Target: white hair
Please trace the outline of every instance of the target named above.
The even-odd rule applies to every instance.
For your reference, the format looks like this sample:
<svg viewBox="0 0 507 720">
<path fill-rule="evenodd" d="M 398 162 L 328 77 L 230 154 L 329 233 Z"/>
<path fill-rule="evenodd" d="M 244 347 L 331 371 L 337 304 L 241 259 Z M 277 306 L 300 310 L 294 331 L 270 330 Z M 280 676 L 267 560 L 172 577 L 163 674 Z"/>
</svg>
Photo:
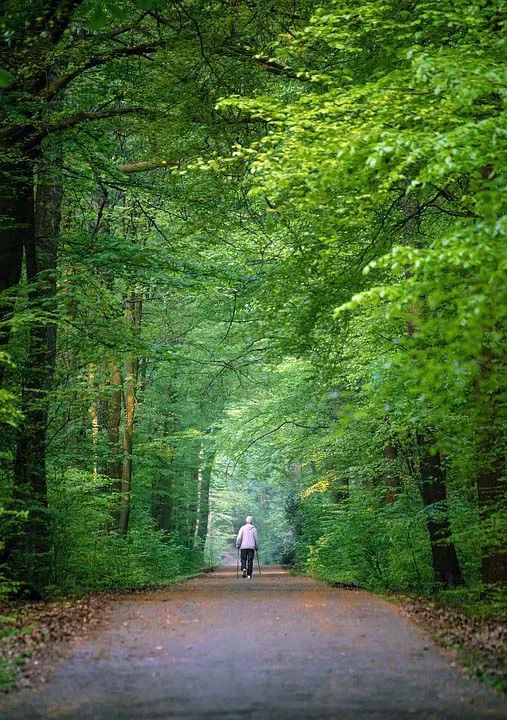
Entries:
<svg viewBox="0 0 507 720">
<path fill-rule="evenodd" d="M 246 516 L 246 523 L 253 523 L 253 517 L 251 515 L 247 515 L 249 516 Z"/>
</svg>

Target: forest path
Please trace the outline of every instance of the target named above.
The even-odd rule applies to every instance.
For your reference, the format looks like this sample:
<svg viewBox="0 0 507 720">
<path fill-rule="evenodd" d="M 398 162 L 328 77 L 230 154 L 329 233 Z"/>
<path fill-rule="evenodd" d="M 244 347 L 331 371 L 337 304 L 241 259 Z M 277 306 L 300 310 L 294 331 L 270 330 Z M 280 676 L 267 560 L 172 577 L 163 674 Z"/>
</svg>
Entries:
<svg viewBox="0 0 507 720">
<path fill-rule="evenodd" d="M 450 657 L 436 648 L 424 632 L 399 615 L 396 607 L 366 592 L 334 589 L 308 578 L 291 576 L 276 567 L 266 567 L 261 577 L 236 580 L 236 569 L 232 566 L 162 591 L 124 596 L 114 603 L 108 623 L 90 639 L 76 643 L 68 657 L 59 663 L 46 685 L 37 691 L 25 690 L 0 699 L 0 719 L 7 720 L 50 718 L 72 720 L 174 719 L 199 720 L 319 720 L 323 719 L 356 720 L 450 719 L 506 718 L 506 705 L 500 695 L 466 678 L 452 666 Z"/>
</svg>

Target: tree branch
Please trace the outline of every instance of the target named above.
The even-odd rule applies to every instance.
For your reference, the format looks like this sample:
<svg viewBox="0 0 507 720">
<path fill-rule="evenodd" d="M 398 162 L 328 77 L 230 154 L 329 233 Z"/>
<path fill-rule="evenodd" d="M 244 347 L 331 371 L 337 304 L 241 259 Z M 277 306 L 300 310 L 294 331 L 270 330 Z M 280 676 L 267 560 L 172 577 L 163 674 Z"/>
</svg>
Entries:
<svg viewBox="0 0 507 720">
<path fill-rule="evenodd" d="M 87 70 L 96 67 L 103 65 L 110 61 L 131 56 L 142 57 L 154 52 L 160 47 L 160 44 L 154 43 L 147 43 L 140 45 L 116 49 L 108 53 L 93 57 L 74 70 L 61 76 L 55 78 L 49 82 L 39 91 L 39 95 L 47 99 L 54 97 L 58 92 L 66 87 L 73 80 Z"/>
<path fill-rule="evenodd" d="M 244 56 L 252 60 L 256 64 L 260 66 L 267 71 L 278 75 L 301 81 L 309 81 L 310 77 L 304 73 L 300 72 L 296 72 L 293 68 L 282 64 L 275 60 L 255 53 L 248 48 L 235 46 L 230 48 L 230 53 L 224 53 L 235 55 Z"/>
<path fill-rule="evenodd" d="M 249 442 L 236 458 L 236 462 L 247 453 L 250 448 L 256 443 L 268 436 L 277 432 L 285 426 L 290 425 L 300 428 L 315 431 L 321 429 L 329 429 L 329 425 L 306 425 L 298 423 L 292 420 L 285 420 L 277 426 L 259 435 Z"/>
<path fill-rule="evenodd" d="M 259 56 L 251 56 L 255 63 L 269 72 L 300 81 L 308 81 L 310 78 L 303 73 L 298 73 L 289 67 L 270 59 Z"/>
<path fill-rule="evenodd" d="M 170 166 L 173 167 L 178 167 L 181 161 L 179 159 L 173 160 L 168 160 L 155 159 L 147 161 L 141 161 L 133 163 L 126 163 L 118 166 L 117 169 L 124 174 L 131 174 L 148 171 Z"/>
<path fill-rule="evenodd" d="M 76 115 L 65 118 L 55 124 L 44 129 L 44 134 L 48 134 L 55 132 L 72 128 L 79 124 L 123 115 L 134 114 L 153 114 L 150 110 L 145 108 L 133 106 L 126 106 L 124 107 L 77 113 Z"/>
<path fill-rule="evenodd" d="M 75 38 L 74 45 L 81 41 L 86 42 L 86 41 L 103 42 L 114 39 L 127 32 L 135 30 L 142 33 L 142 29 L 140 30 L 139 25 L 145 17 L 149 16 L 151 12 L 149 9 L 141 13 L 133 22 L 126 25 L 120 26 L 117 27 L 108 32 L 82 32 L 79 37 Z"/>
</svg>

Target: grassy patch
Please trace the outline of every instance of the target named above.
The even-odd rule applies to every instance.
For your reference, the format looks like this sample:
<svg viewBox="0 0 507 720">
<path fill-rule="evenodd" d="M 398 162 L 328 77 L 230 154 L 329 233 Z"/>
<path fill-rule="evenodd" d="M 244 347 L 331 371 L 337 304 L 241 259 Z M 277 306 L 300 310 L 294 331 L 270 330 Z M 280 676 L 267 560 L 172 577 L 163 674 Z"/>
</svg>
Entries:
<svg viewBox="0 0 507 720">
<path fill-rule="evenodd" d="M 13 687 L 16 677 L 16 665 L 11 661 L 0 658 L 0 692 L 5 692 L 9 690 Z"/>
<path fill-rule="evenodd" d="M 456 647 L 458 660 L 467 670 L 471 676 L 501 692 L 507 694 L 507 674 L 504 672 L 500 674 L 496 668 L 496 674 L 492 674 L 489 669 L 483 653 L 467 646 L 460 645 Z"/>
<path fill-rule="evenodd" d="M 507 616 L 507 589 L 504 587 L 489 587 L 486 594 L 481 588 L 461 588 L 443 591 L 436 597 L 439 602 L 446 606 L 457 610 L 472 618 L 497 619 L 504 620 Z"/>
</svg>

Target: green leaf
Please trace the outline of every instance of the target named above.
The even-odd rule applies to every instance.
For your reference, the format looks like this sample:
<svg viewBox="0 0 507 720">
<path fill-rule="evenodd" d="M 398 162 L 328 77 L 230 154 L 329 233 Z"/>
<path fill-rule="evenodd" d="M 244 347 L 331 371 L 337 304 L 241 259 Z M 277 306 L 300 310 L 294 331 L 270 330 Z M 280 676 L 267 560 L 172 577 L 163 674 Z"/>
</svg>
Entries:
<svg viewBox="0 0 507 720">
<path fill-rule="evenodd" d="M 108 16 L 101 7 L 97 6 L 94 9 L 87 23 L 89 29 L 94 30 L 99 30 L 103 28 L 107 24 L 108 20 Z"/>
<path fill-rule="evenodd" d="M 129 17 L 128 12 L 118 4 L 113 4 L 109 8 L 112 16 L 116 19 L 124 21 Z"/>
<path fill-rule="evenodd" d="M 11 73 L 3 68 L 0 68 L 0 88 L 8 88 L 14 82 L 15 78 Z"/>
</svg>

